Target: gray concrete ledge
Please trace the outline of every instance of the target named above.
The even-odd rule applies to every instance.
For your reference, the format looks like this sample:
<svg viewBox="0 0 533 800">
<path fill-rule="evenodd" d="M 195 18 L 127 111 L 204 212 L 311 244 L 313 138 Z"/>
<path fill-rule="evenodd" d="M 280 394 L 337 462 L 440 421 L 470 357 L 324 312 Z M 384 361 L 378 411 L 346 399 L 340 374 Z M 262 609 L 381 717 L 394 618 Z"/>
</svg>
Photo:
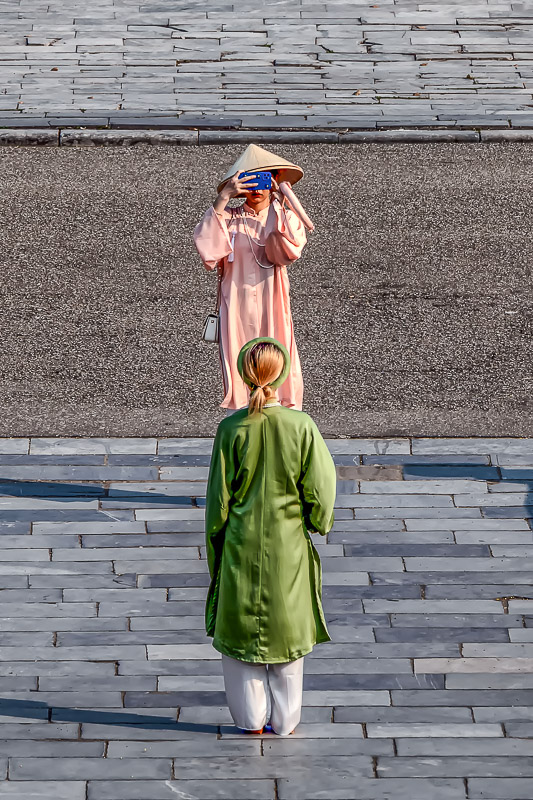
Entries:
<svg viewBox="0 0 533 800">
<path fill-rule="evenodd" d="M 198 144 L 203 145 L 242 143 L 258 142 L 299 144 L 303 143 L 324 143 L 335 144 L 339 142 L 339 133 L 332 131 L 299 131 L 277 130 L 220 130 L 216 131 L 200 130 L 198 134 Z"/>
<path fill-rule="evenodd" d="M 157 130 L 153 131 L 145 130 L 81 130 L 69 129 L 60 131 L 58 145 L 63 146 L 75 146 L 79 145 L 100 146 L 108 146 L 146 144 L 160 145 L 164 144 L 175 145 L 198 145 L 198 132 L 193 130 Z"/>
<path fill-rule="evenodd" d="M 44 128 L 25 129 L 16 128 L 12 129 L 0 129 L 0 146 L 131 146 L 141 144 L 190 146 L 258 142 L 284 144 L 308 144 L 325 143 L 329 144 L 378 143 L 426 143 L 533 142 L 533 129 L 511 130 L 448 129 L 432 130 L 418 128 L 386 130 L 330 131 L 266 130 L 204 130 L 92 129 L 48 129 Z"/>
<path fill-rule="evenodd" d="M 409 130 L 352 131 L 338 136 L 338 143 L 367 143 L 386 142 L 405 143 L 428 142 L 472 142 L 479 143 L 480 139 L 479 132 L 474 130 L 457 130 L 453 129 L 435 130 L 407 129 Z"/>
<path fill-rule="evenodd" d="M 480 141 L 491 142 L 503 142 L 507 141 L 522 142 L 528 142 L 533 141 L 533 129 L 526 129 L 522 130 L 480 130 Z"/>
<path fill-rule="evenodd" d="M 59 146 L 60 131 L 52 129 L 40 129 L 36 128 L 27 130 L 15 129 L 0 129 L 0 146 L 11 145 L 28 145 L 51 146 Z"/>
</svg>

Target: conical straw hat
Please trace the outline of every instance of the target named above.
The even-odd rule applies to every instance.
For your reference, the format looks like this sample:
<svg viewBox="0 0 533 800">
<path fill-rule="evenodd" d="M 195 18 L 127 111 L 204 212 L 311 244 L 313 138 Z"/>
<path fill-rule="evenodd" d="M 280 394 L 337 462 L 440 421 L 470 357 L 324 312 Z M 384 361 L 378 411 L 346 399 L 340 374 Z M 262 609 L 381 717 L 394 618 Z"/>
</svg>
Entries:
<svg viewBox="0 0 533 800">
<path fill-rule="evenodd" d="M 242 171 L 279 169 L 280 173 L 277 179 L 278 183 L 282 181 L 288 181 L 292 186 L 303 177 L 303 170 L 298 166 L 254 144 L 250 144 L 243 153 L 229 169 L 220 183 L 217 189 L 218 193 L 227 181 L 237 172 Z"/>
</svg>

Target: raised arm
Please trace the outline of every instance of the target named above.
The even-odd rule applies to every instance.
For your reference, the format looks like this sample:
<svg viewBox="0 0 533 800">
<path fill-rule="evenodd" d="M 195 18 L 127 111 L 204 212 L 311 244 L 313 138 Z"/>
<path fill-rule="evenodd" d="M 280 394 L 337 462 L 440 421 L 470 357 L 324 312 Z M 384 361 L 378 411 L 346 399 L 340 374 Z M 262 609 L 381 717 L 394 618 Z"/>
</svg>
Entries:
<svg viewBox="0 0 533 800">
<path fill-rule="evenodd" d="M 207 270 L 211 271 L 217 267 L 218 262 L 227 257 L 232 251 L 232 245 L 228 229 L 228 222 L 232 217 L 231 211 L 226 208 L 228 200 L 241 194 L 252 185 L 243 183 L 239 180 L 241 172 L 234 175 L 222 188 L 212 206 L 206 212 L 194 230 L 194 242 L 197 250 Z"/>
<path fill-rule="evenodd" d="M 296 214 L 304 225 L 307 230 L 314 231 L 315 227 L 311 220 L 309 218 L 302 205 L 293 190 L 289 182 L 285 181 L 282 181 L 278 188 L 281 196 L 283 196 L 286 203 Z"/>
<path fill-rule="evenodd" d="M 306 432 L 303 448 L 302 459 L 302 471 L 300 482 L 306 527 L 310 531 L 315 531 L 325 536 L 331 528 L 334 520 L 333 514 L 336 492 L 336 472 L 334 462 L 324 441 L 315 423 L 310 420 L 310 424 Z"/>
<path fill-rule="evenodd" d="M 230 254 L 232 249 L 227 223 L 230 216 L 229 212 L 224 212 L 216 213 L 211 206 L 206 212 L 203 217 L 194 230 L 194 243 L 206 269 L 209 271 L 216 269 L 218 263 Z"/>
<path fill-rule="evenodd" d="M 287 265 L 297 260 L 301 255 L 307 240 L 306 232 L 304 223 L 298 214 L 286 203 L 286 199 L 277 183 L 273 179 L 274 196 L 275 200 L 274 207 L 278 224 L 268 237 L 266 253 L 268 258 L 274 263 L 281 265 Z"/>
</svg>

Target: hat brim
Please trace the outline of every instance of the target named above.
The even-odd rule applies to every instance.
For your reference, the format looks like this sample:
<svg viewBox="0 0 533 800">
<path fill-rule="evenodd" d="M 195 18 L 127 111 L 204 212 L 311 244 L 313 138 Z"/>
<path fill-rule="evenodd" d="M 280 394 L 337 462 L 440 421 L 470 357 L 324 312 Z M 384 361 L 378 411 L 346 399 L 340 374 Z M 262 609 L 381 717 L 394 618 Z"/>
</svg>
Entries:
<svg viewBox="0 0 533 800">
<path fill-rule="evenodd" d="M 284 362 L 283 368 L 279 375 L 273 382 L 268 385 L 275 390 L 284 383 L 288 376 L 290 371 L 290 356 L 287 348 L 274 338 L 268 337 L 259 337 L 248 342 L 241 348 L 237 361 L 237 365 L 239 373 L 244 382 L 250 387 L 253 384 L 245 377 L 243 368 L 245 355 L 251 348 L 260 343 L 268 343 L 277 346 L 283 354 Z"/>
</svg>

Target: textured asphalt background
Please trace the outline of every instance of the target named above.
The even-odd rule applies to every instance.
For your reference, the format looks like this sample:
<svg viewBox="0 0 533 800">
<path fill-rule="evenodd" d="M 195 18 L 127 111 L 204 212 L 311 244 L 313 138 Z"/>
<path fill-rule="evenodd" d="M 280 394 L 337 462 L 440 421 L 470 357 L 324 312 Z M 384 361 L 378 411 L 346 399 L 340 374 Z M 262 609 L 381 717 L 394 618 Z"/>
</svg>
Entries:
<svg viewBox="0 0 533 800">
<path fill-rule="evenodd" d="M 527 145 L 425 145 L 279 146 L 275 150 L 308 170 L 298 192 L 317 228 L 301 261 L 291 268 L 293 315 L 303 365 L 307 409 L 328 435 L 533 435 L 531 339 L 533 304 L 531 289 L 533 148 Z M 199 341 L 203 318 L 214 302 L 215 279 L 204 271 L 192 245 L 192 228 L 214 196 L 212 187 L 242 147 L 160 148 L 144 146 L 131 149 L 1 149 L 0 158 L 2 241 L 2 334 L 0 435 L 212 435 L 220 418 L 221 382 L 216 348 Z"/>
</svg>

